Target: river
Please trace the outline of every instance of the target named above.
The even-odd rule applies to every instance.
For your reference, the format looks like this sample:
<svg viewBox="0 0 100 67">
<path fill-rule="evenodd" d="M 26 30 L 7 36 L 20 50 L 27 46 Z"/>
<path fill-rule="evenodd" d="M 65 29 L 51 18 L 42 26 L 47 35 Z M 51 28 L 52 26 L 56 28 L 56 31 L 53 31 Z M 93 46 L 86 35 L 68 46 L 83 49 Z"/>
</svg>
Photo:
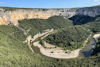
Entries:
<svg viewBox="0 0 100 67">
<path fill-rule="evenodd" d="M 85 46 L 80 52 L 80 55 L 84 57 L 88 57 L 91 56 L 92 53 L 94 48 L 95 48 L 97 41 L 96 40 L 100 37 L 100 33 L 99 36 L 95 36 L 99 34 L 95 34 L 94 36 L 89 38 L 90 43 Z"/>
</svg>

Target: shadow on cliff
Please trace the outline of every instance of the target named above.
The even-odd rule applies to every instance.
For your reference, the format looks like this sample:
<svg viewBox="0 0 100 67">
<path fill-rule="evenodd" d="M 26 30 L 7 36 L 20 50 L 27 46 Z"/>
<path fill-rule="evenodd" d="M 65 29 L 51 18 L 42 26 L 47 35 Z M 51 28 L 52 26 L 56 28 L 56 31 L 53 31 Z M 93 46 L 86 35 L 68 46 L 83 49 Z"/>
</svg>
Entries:
<svg viewBox="0 0 100 67">
<path fill-rule="evenodd" d="M 90 22 L 97 21 L 97 18 L 99 18 L 98 21 L 100 21 L 100 15 L 95 17 L 93 17 L 82 15 L 76 15 L 68 19 L 72 20 L 74 25 L 80 25 L 85 24 Z"/>
<path fill-rule="evenodd" d="M 83 15 L 86 14 L 86 12 L 87 12 L 91 11 L 89 12 L 93 11 L 91 12 L 94 13 L 94 9 L 92 8 L 79 8 L 81 9 L 77 9 L 75 13 L 77 13 L 75 15 L 68 19 L 72 20 L 74 25 L 79 25 L 84 24 L 95 21 L 99 18 L 99 22 L 100 20 L 100 15 L 93 17 L 91 16 L 93 15 L 88 14 L 88 12 L 87 15 Z M 89 15 L 90 15 L 90 16 L 89 17 Z"/>
</svg>

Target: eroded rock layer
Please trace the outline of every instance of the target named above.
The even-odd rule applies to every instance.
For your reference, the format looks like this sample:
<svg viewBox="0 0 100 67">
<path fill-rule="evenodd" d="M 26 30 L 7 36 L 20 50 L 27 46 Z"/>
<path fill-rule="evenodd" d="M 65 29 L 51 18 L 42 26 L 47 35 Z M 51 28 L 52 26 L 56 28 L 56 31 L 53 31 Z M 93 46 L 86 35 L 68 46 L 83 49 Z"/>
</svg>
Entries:
<svg viewBox="0 0 100 67">
<path fill-rule="evenodd" d="M 18 26 L 18 20 L 27 19 L 39 18 L 40 19 L 47 19 L 52 16 L 58 16 L 71 17 L 75 15 L 85 15 L 93 17 L 100 15 L 100 8 L 98 7 L 94 8 L 96 7 L 92 8 L 74 8 L 68 9 L 70 8 L 60 9 L 17 9 L 19 8 L 12 10 L 5 10 L 5 8 L 0 8 L 0 25 L 5 25 L 12 24 L 16 26 Z"/>
<path fill-rule="evenodd" d="M 27 10 L 23 9 L 19 9 L 11 11 L 5 11 L 4 9 L 0 9 L 0 25 L 7 25 L 12 23 L 13 24 L 16 26 L 18 26 L 18 20 L 27 19 L 39 18 L 40 19 L 47 19 L 52 16 L 57 16 L 61 15 L 66 16 L 73 16 L 74 12 L 69 13 L 71 12 L 66 13 L 67 11 L 68 10 L 64 10 L 60 9 L 61 10 L 57 9 L 59 10 L 55 9 L 49 9 L 45 10 L 41 9 L 42 10 L 37 9 L 33 9 L 29 10 L 31 9 Z M 72 13 L 72 14 L 71 15 L 71 13 Z"/>
</svg>

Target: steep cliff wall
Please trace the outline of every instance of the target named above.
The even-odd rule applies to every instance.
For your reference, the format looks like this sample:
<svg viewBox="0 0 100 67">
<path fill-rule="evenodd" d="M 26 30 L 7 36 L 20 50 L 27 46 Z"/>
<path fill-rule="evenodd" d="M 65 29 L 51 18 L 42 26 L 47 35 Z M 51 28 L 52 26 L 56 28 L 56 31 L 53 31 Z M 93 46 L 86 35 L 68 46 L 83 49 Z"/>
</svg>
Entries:
<svg viewBox="0 0 100 67">
<path fill-rule="evenodd" d="M 56 16 L 54 15 L 59 16 L 59 15 L 68 16 L 73 16 L 75 13 L 74 14 L 75 10 L 74 12 L 70 12 L 69 9 L 46 9 L 48 10 L 39 9 L 41 10 L 37 9 L 30 9 L 32 10 L 28 9 L 30 10 L 26 9 L 28 10 L 24 9 L 19 9 L 11 11 L 5 11 L 5 9 L 0 9 L 0 25 L 7 25 L 11 23 L 15 25 L 16 26 L 18 26 L 18 20 L 27 19 L 38 18 L 43 19 L 47 19 L 52 16 Z M 66 12 L 67 12 L 67 13 L 66 14 Z"/>
<path fill-rule="evenodd" d="M 96 8 L 82 8 L 78 9 L 80 8 L 76 8 L 68 9 L 70 8 L 62 9 L 21 9 L 7 10 L 8 8 L 7 9 L 3 8 L 0 8 L 0 25 L 5 25 L 12 24 L 16 26 L 18 26 L 18 20 L 27 19 L 39 18 L 42 19 L 47 19 L 52 16 L 61 16 L 59 15 L 66 17 L 71 17 L 75 15 L 85 15 L 93 17 L 100 15 L 100 8 L 98 7 L 94 7 Z"/>
<path fill-rule="evenodd" d="M 87 7 L 89 8 L 81 8 L 77 10 L 76 11 L 76 15 L 84 15 L 92 17 L 96 17 L 96 16 L 100 15 L 100 7 L 89 7 L 91 8 Z"/>
<path fill-rule="evenodd" d="M 8 25 L 6 24 L 13 23 L 16 27 L 18 24 L 18 20 L 27 19 L 38 18 L 42 19 L 46 19 L 54 15 L 59 15 L 59 11 L 51 10 L 47 11 L 43 11 L 31 10 L 16 10 L 14 11 L 9 11 L 3 12 L 5 11 L 0 11 L 0 25 Z"/>
</svg>

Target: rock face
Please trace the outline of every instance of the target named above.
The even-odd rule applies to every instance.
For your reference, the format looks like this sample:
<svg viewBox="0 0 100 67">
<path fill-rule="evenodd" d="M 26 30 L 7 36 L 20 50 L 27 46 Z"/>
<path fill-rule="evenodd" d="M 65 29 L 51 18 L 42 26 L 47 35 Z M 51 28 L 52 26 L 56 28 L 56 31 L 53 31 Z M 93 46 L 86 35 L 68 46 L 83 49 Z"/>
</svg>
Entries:
<svg viewBox="0 0 100 67">
<path fill-rule="evenodd" d="M 5 11 L 5 9 L 0 9 L 0 25 L 5 25 L 12 24 L 16 26 L 18 26 L 18 20 L 27 19 L 39 18 L 40 19 L 47 19 L 52 16 L 61 16 L 59 15 L 68 16 L 74 16 L 72 15 L 76 13 L 73 13 L 76 11 L 72 12 L 68 11 L 71 9 L 45 9 L 47 10 L 39 9 L 19 9 L 11 11 Z"/>
<path fill-rule="evenodd" d="M 84 15 L 92 17 L 95 17 L 100 15 L 100 7 L 89 7 L 91 8 L 87 7 L 89 8 L 81 8 L 77 10 L 76 11 L 76 15 Z"/>
<path fill-rule="evenodd" d="M 100 15 L 100 8 L 99 7 L 97 8 L 82 8 L 78 9 L 80 8 L 76 8 L 68 9 L 70 8 L 62 9 L 23 9 L 9 10 L 5 11 L 5 9 L 4 8 L 0 8 L 0 25 L 4 25 L 13 24 L 14 26 L 18 26 L 18 20 L 29 19 L 37 18 L 42 19 L 47 19 L 52 16 L 58 16 L 71 17 L 75 15 L 85 15 L 93 17 Z"/>
</svg>

